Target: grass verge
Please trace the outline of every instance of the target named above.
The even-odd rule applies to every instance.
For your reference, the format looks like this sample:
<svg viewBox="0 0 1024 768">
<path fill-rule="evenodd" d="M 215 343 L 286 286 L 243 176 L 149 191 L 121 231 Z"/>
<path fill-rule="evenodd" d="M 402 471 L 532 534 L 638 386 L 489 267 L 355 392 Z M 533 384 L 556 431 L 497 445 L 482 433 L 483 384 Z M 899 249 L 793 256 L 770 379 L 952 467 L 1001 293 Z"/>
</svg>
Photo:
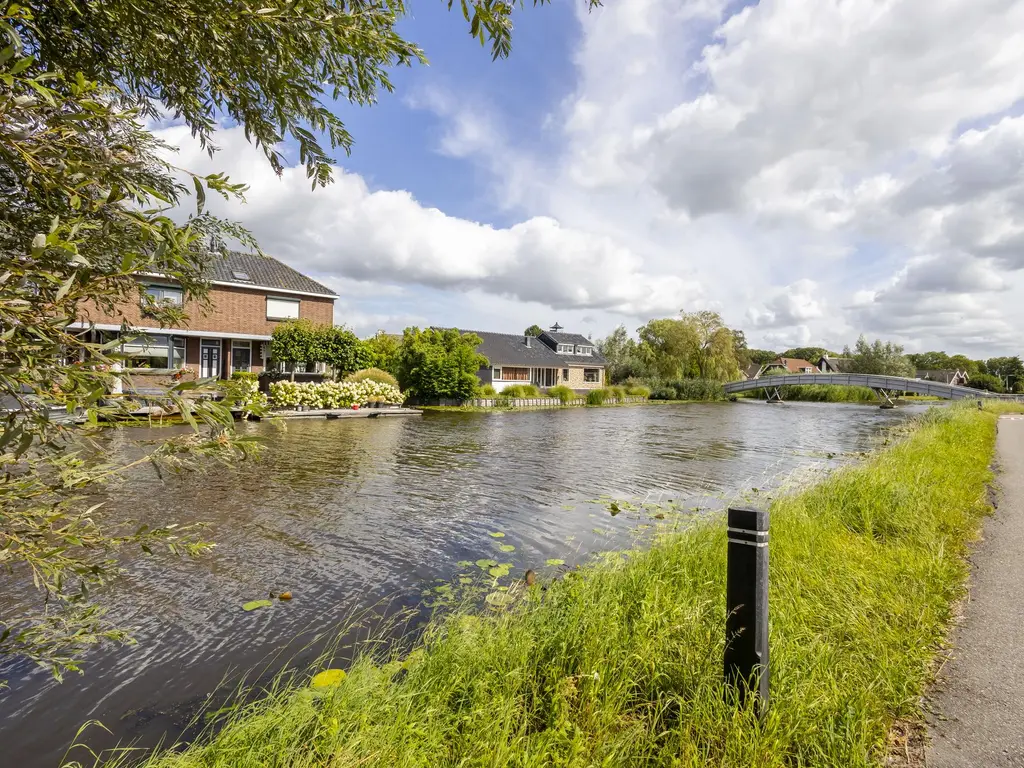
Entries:
<svg viewBox="0 0 1024 768">
<path fill-rule="evenodd" d="M 244 706 L 216 733 L 181 752 L 166 752 L 145 763 L 150 768 L 383 766 L 880 766 L 884 762 L 887 734 L 894 721 L 919 718 L 919 698 L 967 575 L 966 549 L 987 509 L 985 498 L 996 427 L 993 412 L 957 406 L 932 411 L 915 421 L 904 436 L 860 465 L 840 470 L 815 486 L 772 503 L 771 578 L 771 649 L 772 703 L 763 719 L 726 703 L 721 682 L 724 639 L 725 531 L 720 519 L 661 537 L 652 547 L 575 571 L 547 586 L 524 589 L 510 606 L 489 614 L 457 613 L 429 625 L 421 646 L 404 661 L 365 657 L 355 663 L 342 683 L 324 688 L 278 687 L 261 700 Z"/>
</svg>

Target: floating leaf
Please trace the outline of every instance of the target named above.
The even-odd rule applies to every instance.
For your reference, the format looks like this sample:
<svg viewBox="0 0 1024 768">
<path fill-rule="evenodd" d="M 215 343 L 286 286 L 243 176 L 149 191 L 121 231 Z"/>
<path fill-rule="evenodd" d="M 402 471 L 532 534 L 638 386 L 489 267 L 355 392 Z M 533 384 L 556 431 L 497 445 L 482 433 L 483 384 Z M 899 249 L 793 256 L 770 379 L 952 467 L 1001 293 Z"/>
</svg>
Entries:
<svg viewBox="0 0 1024 768">
<path fill-rule="evenodd" d="M 445 584 L 434 587 L 434 591 L 441 594 L 451 593 L 451 586 L 447 584 Z"/>
<path fill-rule="evenodd" d="M 562 506 L 561 504 L 561 509 L 569 511 L 576 509 L 574 505 L 567 504 L 563 504 Z"/>
<path fill-rule="evenodd" d="M 506 606 L 512 603 L 514 599 L 513 596 L 506 592 L 497 591 L 488 594 L 485 598 L 485 601 L 492 606 L 498 608 Z"/>
<path fill-rule="evenodd" d="M 502 538 L 506 535 L 502 532 L 489 532 L 489 536 L 496 538 Z"/>
<path fill-rule="evenodd" d="M 496 578 L 500 578 L 508 575 L 510 568 L 505 564 L 490 568 L 488 572 L 492 576 Z"/>
<path fill-rule="evenodd" d="M 242 606 L 244 611 L 248 612 L 262 608 L 272 606 L 273 604 L 270 600 L 264 599 L 247 602 Z"/>
<path fill-rule="evenodd" d="M 462 560 L 457 563 L 458 567 L 463 568 L 469 567 L 475 564 L 471 561 L 466 560 Z"/>
<path fill-rule="evenodd" d="M 551 566 L 560 566 L 565 564 L 565 560 L 554 558 L 546 560 L 546 565 Z"/>
<path fill-rule="evenodd" d="M 515 546 L 508 544 L 503 544 L 499 546 L 500 551 L 505 552 L 511 552 L 516 550 Z"/>
<path fill-rule="evenodd" d="M 481 559 L 477 560 L 475 564 L 480 568 L 485 570 L 491 567 L 498 565 L 497 561 L 492 559 Z"/>
<path fill-rule="evenodd" d="M 328 669 L 319 673 L 312 678 L 310 685 L 313 688 L 321 688 L 328 687 L 340 684 L 347 676 L 347 673 L 341 669 Z"/>
<path fill-rule="evenodd" d="M 472 579 L 468 577 L 460 577 L 459 582 L 463 585 L 468 585 L 472 583 Z"/>
</svg>

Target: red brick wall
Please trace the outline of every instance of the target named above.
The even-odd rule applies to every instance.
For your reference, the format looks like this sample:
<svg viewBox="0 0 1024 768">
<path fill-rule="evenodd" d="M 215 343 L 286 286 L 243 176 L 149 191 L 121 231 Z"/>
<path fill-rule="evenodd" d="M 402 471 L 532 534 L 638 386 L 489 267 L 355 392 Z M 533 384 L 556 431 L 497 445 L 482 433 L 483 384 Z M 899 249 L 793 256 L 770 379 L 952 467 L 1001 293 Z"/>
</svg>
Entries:
<svg viewBox="0 0 1024 768">
<path fill-rule="evenodd" d="M 270 335 L 280 321 L 266 319 L 266 298 L 269 292 L 233 286 L 212 286 L 209 295 L 212 306 L 205 309 L 196 301 L 188 301 L 185 307 L 190 319 L 184 326 L 191 330 L 262 335 Z M 140 302 L 132 301 L 122 305 L 119 312 L 113 315 L 102 312 L 94 306 L 83 305 L 78 317 L 85 322 L 120 324 L 124 319 L 133 326 L 144 327 L 149 324 L 142 316 Z M 320 324 L 333 324 L 333 300 L 329 298 L 298 296 L 282 293 L 277 296 L 300 299 L 299 316 Z M 258 360 L 258 348 L 253 350 L 253 361 Z M 197 342 L 195 360 L 198 366 L 198 346 Z M 192 361 L 192 354 L 187 354 L 187 360 Z"/>
</svg>

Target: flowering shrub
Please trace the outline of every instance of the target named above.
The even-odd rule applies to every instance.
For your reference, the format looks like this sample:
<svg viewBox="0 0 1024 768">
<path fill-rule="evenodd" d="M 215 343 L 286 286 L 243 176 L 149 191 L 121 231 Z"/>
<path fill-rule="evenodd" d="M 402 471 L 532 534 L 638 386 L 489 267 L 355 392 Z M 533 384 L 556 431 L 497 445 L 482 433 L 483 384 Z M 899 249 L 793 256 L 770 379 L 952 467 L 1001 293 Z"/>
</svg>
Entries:
<svg viewBox="0 0 1024 768">
<path fill-rule="evenodd" d="M 360 381 L 348 382 L 305 382 L 279 381 L 271 383 L 269 387 L 270 400 L 275 407 L 286 407 L 305 406 L 318 409 L 344 408 L 369 403 L 401 404 L 405 399 L 399 389 L 389 384 L 364 379 Z"/>
<path fill-rule="evenodd" d="M 227 389 L 227 395 L 233 407 L 241 409 L 244 415 L 254 412 L 258 412 L 267 406 L 268 402 L 267 396 L 259 391 L 259 383 L 257 374 L 247 372 L 235 372 Z"/>
</svg>

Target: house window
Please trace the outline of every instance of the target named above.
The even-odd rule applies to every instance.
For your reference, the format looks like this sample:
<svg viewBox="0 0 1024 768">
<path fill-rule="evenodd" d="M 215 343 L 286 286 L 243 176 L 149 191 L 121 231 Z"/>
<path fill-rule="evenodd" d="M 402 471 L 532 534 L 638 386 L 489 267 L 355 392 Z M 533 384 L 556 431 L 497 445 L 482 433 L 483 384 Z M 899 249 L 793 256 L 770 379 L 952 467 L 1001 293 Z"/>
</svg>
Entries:
<svg viewBox="0 0 1024 768">
<path fill-rule="evenodd" d="M 495 380 L 506 381 L 519 381 L 530 382 L 530 369 L 523 367 L 505 367 L 500 369 L 496 369 L 496 374 L 500 370 L 501 377 L 498 380 L 497 375 Z"/>
<path fill-rule="evenodd" d="M 569 369 L 562 369 L 562 378 L 565 382 L 569 380 Z"/>
<path fill-rule="evenodd" d="M 122 352 L 126 357 L 124 364 L 127 368 L 173 369 L 180 369 L 184 366 L 185 356 L 185 338 L 159 334 L 138 337 L 122 345 Z"/>
<path fill-rule="evenodd" d="M 600 383 L 600 368 L 584 368 L 584 382 L 591 383 Z"/>
<path fill-rule="evenodd" d="M 183 302 L 183 290 L 179 287 L 161 286 L 157 285 L 145 286 L 145 292 L 155 303 L 170 304 L 180 306 Z"/>
<path fill-rule="evenodd" d="M 295 319 L 299 318 L 299 300 L 270 297 L 267 297 L 266 317 L 270 320 L 278 320 Z"/>
<path fill-rule="evenodd" d="M 496 381 L 500 381 L 502 377 L 502 369 L 497 367 L 493 369 L 492 380 Z"/>
<path fill-rule="evenodd" d="M 232 343 L 231 367 L 233 372 L 247 372 L 251 371 L 252 355 L 251 342 L 234 340 Z"/>
<path fill-rule="evenodd" d="M 557 352 L 561 354 L 572 354 L 574 350 L 574 346 L 571 344 L 557 344 Z"/>
<path fill-rule="evenodd" d="M 589 346 L 581 346 L 576 346 L 576 354 L 590 356 L 593 352 L 593 347 Z"/>
</svg>

